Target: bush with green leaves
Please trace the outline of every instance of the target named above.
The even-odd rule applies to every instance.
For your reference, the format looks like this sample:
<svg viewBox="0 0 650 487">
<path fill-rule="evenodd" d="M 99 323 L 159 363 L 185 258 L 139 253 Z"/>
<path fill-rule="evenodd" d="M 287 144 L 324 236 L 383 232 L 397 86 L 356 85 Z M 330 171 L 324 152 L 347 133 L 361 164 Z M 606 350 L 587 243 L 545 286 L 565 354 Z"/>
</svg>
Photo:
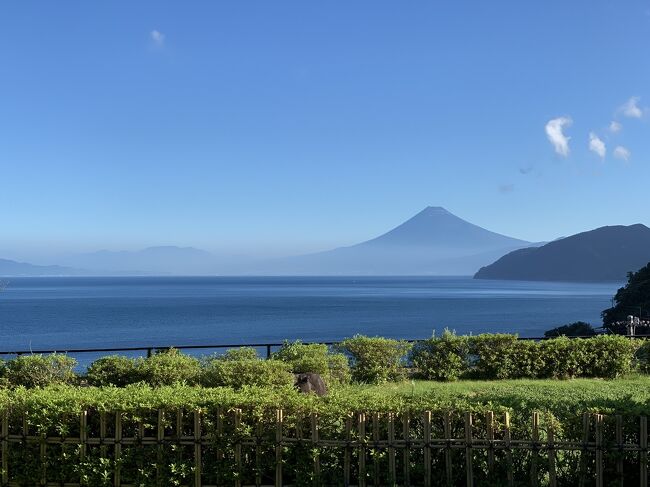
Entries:
<svg viewBox="0 0 650 487">
<path fill-rule="evenodd" d="M 88 368 L 85 377 L 89 385 L 98 386 L 111 386 L 123 387 L 127 385 L 136 383 L 144 379 L 141 370 L 143 359 L 133 359 L 128 357 L 117 355 L 112 355 L 99 358 L 92 363 Z"/>
<path fill-rule="evenodd" d="M 161 350 L 139 363 L 138 370 L 141 380 L 153 386 L 157 386 L 172 385 L 177 383 L 194 384 L 198 383 L 201 372 L 201 367 L 198 359 L 182 353 L 175 349 L 170 349 L 166 350 Z"/>
<path fill-rule="evenodd" d="M 31 355 L 21 355 L 7 362 L 5 376 L 9 385 L 14 387 L 21 386 L 28 388 L 44 387 L 52 385 L 63 384 L 73 384 L 77 382 L 77 376 L 74 371 L 77 361 L 73 358 L 63 354 L 54 354 L 48 355 L 35 354 Z"/>
<path fill-rule="evenodd" d="M 300 341 L 289 342 L 285 341 L 280 349 L 273 354 L 273 358 L 290 364 L 293 373 L 316 373 L 322 376 L 325 381 L 329 383 L 346 383 L 350 381 L 350 370 L 348 360 L 346 356 L 340 353 L 332 353 L 327 345 L 321 344 L 305 344 Z"/>
<path fill-rule="evenodd" d="M 641 341 L 627 338 L 623 336 L 615 335 L 600 335 L 583 341 L 586 346 L 586 360 L 582 367 L 582 377 L 615 378 L 632 372 L 636 366 L 635 359 L 637 352 L 642 345 Z"/>
<path fill-rule="evenodd" d="M 337 347 L 343 352 L 350 356 L 352 360 L 352 380 L 363 383 L 379 383 L 389 381 L 399 381 L 405 379 L 407 375 L 407 370 L 405 360 L 408 353 L 411 348 L 411 344 L 405 341 L 378 337 L 371 337 L 356 335 L 341 342 Z"/>
<path fill-rule="evenodd" d="M 256 360 L 260 358 L 256 349 L 252 347 L 240 347 L 236 348 L 228 349 L 223 355 L 219 356 L 220 359 L 225 360 Z"/>
<path fill-rule="evenodd" d="M 272 387 L 291 386 L 295 383 L 290 364 L 275 359 L 262 360 L 258 358 L 247 358 L 237 359 L 221 356 L 214 356 L 203 361 L 200 379 L 200 384 L 205 387 L 230 387 L 238 390 L 245 386 Z"/>
<path fill-rule="evenodd" d="M 433 336 L 432 338 L 418 342 L 414 345 L 410 352 L 409 358 L 419 377 L 429 380 L 446 381 L 454 381 L 467 374 L 469 370 L 469 342 L 468 337 L 458 335 L 446 329 L 440 337 Z"/>
</svg>

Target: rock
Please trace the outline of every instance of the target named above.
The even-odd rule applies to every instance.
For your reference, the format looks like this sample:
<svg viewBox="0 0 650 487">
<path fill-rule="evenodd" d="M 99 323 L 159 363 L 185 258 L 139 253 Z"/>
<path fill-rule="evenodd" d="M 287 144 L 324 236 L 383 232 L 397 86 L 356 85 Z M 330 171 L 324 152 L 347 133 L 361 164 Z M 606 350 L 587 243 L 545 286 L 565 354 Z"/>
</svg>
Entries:
<svg viewBox="0 0 650 487">
<path fill-rule="evenodd" d="M 319 396 L 323 396 L 327 394 L 327 388 L 321 376 L 316 373 L 301 373 L 294 375 L 295 379 L 295 386 L 303 393 L 314 393 Z"/>
</svg>

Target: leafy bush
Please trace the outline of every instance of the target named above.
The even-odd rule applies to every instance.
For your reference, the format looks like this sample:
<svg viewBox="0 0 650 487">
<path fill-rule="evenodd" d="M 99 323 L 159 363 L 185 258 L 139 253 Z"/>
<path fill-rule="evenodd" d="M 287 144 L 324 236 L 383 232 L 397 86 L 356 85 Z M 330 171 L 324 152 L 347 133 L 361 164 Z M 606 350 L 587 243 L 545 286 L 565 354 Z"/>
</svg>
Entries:
<svg viewBox="0 0 650 487">
<path fill-rule="evenodd" d="M 483 379 L 505 379 L 513 376 L 515 364 L 513 351 L 517 342 L 517 336 L 510 334 L 480 334 L 482 335 L 472 336 L 469 341 L 473 376 Z"/>
<path fill-rule="evenodd" d="M 59 384 L 74 384 L 78 378 L 74 372 L 74 367 L 78 364 L 75 359 L 62 354 L 57 354 L 45 355 L 35 354 L 33 355 L 23 355 L 11 360 L 6 363 L 6 378 L 10 386 L 23 386 L 28 388 L 43 387 Z"/>
<path fill-rule="evenodd" d="M 387 381 L 398 381 L 406 378 L 407 372 L 404 362 L 405 357 L 412 345 L 406 341 L 375 337 L 369 337 L 357 335 L 341 342 L 338 347 L 344 352 L 350 355 L 352 359 L 352 377 L 355 381 L 365 383 L 379 383 Z"/>
<path fill-rule="evenodd" d="M 269 359 L 270 360 L 250 359 L 235 360 L 216 356 L 204 361 L 199 383 L 205 387 L 231 387 L 235 389 L 239 389 L 245 386 L 272 387 L 292 386 L 294 382 L 294 377 L 292 373 L 290 364 L 279 360 Z"/>
<path fill-rule="evenodd" d="M 467 337 L 457 335 L 446 329 L 441 336 L 418 342 L 414 345 L 410 353 L 410 361 L 417 370 L 420 377 L 428 380 L 449 381 L 457 380 L 469 371 L 469 341 Z"/>
<path fill-rule="evenodd" d="M 591 324 L 582 321 L 578 321 L 567 325 L 563 325 L 546 331 L 544 334 L 545 337 L 570 336 L 591 336 L 596 335 L 596 331 Z"/>
<path fill-rule="evenodd" d="M 316 373 L 322 376 L 324 380 L 328 382 L 347 383 L 350 379 L 350 370 L 348 360 L 346 356 L 340 353 L 330 353 L 328 346 L 323 344 L 305 344 L 299 341 L 291 342 L 285 341 L 279 351 L 273 354 L 273 358 L 290 364 L 293 373 L 305 373 L 309 372 Z"/>
<path fill-rule="evenodd" d="M 582 367 L 582 375 L 586 377 L 615 378 L 630 373 L 635 366 L 635 356 L 641 345 L 641 342 L 617 335 L 601 335 L 584 341 L 586 350 L 585 362 Z"/>
<path fill-rule="evenodd" d="M 539 346 L 541 360 L 543 364 L 537 376 L 545 378 L 566 379 L 580 376 L 588 359 L 588 348 L 587 341 L 582 339 L 571 339 L 567 337 L 559 337 L 552 339 L 542 341 Z"/>
<path fill-rule="evenodd" d="M 225 360 L 255 360 L 260 358 L 256 349 L 252 347 L 240 347 L 238 348 L 228 349 L 224 354 L 219 357 L 220 359 Z"/>
<path fill-rule="evenodd" d="M 143 381 L 153 386 L 172 385 L 178 383 L 196 384 L 201 373 L 201 369 L 199 360 L 184 354 L 175 349 L 171 349 L 158 352 L 139 363 L 138 373 Z"/>
<path fill-rule="evenodd" d="M 141 370 L 142 364 L 142 360 L 136 360 L 123 356 L 115 355 L 100 358 L 92 363 L 88 368 L 86 375 L 86 379 L 90 385 L 97 386 L 107 386 L 111 385 L 121 387 L 141 381 L 143 378 Z"/>
</svg>

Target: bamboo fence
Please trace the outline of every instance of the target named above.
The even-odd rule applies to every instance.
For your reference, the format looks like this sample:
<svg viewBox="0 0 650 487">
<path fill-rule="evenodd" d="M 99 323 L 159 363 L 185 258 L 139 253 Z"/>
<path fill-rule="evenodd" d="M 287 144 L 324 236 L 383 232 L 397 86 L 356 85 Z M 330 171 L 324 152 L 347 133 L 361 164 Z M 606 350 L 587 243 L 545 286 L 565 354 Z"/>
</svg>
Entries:
<svg viewBox="0 0 650 487">
<path fill-rule="evenodd" d="M 123 454 L 128 449 L 147 450 L 155 456 L 157 485 L 165 485 L 162 473 L 171 448 L 193 466 L 184 485 L 196 487 L 286 485 L 334 485 L 320 460 L 325 455 L 334 455 L 340 467 L 335 476 L 337 485 L 365 487 L 384 485 L 397 486 L 480 485 L 488 479 L 502 479 L 497 485 L 560 485 L 558 459 L 568 453 L 574 456 L 580 471 L 574 472 L 580 486 L 629 485 L 648 486 L 648 423 L 646 417 L 627 417 L 585 413 L 582 417 L 581 439 L 571 441 L 559 438 L 551 420 L 540 425 L 540 413 L 534 413 L 528 422 L 514 431 L 509 413 L 433 413 L 355 413 L 342 418 L 339 433 L 330 438 L 323 436 L 320 417 L 314 414 L 286 423 L 283 410 L 272 410 L 267 424 L 248 418 L 247 429 L 242 426 L 245 415 L 240 409 L 222 411 L 153 411 L 156 419 L 148 424 L 140 420 L 125 430 L 123 414 L 83 411 L 78 419 L 78 436 L 36 434 L 27 416 L 3 415 L 1 438 L 1 486 L 35 485 L 72 487 L 91 484 L 79 478 L 51 479 L 50 474 L 58 460 L 55 455 L 66 445 L 74 448 L 77 463 L 83 463 L 89 456 L 110 459 L 111 469 L 107 484 L 117 487 L 134 487 L 123 476 Z M 296 446 L 309 450 L 311 481 L 297 481 L 289 470 Z M 39 478 L 16 480 L 13 473 L 24 461 L 26 449 L 34 452 Z M 210 459 L 221 463 L 222 473 L 212 473 L 209 482 L 204 468 Z M 522 464 L 527 478 L 522 480 Z"/>
</svg>

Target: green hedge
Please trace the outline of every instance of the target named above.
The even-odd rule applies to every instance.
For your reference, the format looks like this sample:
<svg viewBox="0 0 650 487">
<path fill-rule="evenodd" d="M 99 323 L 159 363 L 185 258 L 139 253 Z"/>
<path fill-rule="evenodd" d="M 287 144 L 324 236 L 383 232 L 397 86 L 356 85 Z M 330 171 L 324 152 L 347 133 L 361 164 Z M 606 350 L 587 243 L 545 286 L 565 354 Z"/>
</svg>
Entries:
<svg viewBox="0 0 650 487">
<path fill-rule="evenodd" d="M 586 339 L 573 339 L 561 337 L 536 342 L 528 340 L 518 340 L 515 335 L 503 334 L 486 334 L 475 336 L 459 336 L 447 331 L 443 335 L 420 342 L 411 351 L 410 358 L 420 377 L 431 380 L 455 380 L 461 378 L 475 378 L 489 380 L 527 378 L 544 378 L 565 379 L 579 377 L 614 378 L 630 373 L 638 367 L 645 368 L 646 355 L 636 354 L 641 345 L 640 341 L 616 335 L 601 335 Z"/>
<path fill-rule="evenodd" d="M 531 413 L 539 410 L 541 436 L 552 424 L 558 441 L 582 442 L 582 411 L 608 413 L 603 434 L 608 442 L 613 435 L 614 413 L 623 414 L 624 442 L 638 445 L 638 414 L 650 414 L 650 378 L 609 382 L 606 387 L 597 380 L 472 382 L 460 384 L 431 384 L 426 388 L 390 385 L 376 386 L 341 386 L 325 398 L 299 394 L 292 387 L 274 389 L 245 387 L 241 389 L 177 386 L 152 388 L 141 384 L 118 388 L 104 388 L 60 386 L 42 389 L 0 390 L 0 413 L 9 413 L 9 433 L 19 436 L 25 426 L 33 442 L 12 441 L 8 449 L 8 480 L 18 485 L 35 485 L 44 473 L 52 484 L 79 483 L 96 486 L 113 485 L 113 471 L 119 463 L 122 482 L 143 487 L 159 485 L 193 485 L 195 442 L 175 443 L 176 431 L 192 438 L 194 411 L 201 410 L 201 428 L 207 445 L 202 448 L 203 483 L 211 485 L 233 485 L 237 479 L 245 485 L 255 485 L 258 472 L 265 486 L 273 483 L 277 426 L 275 409 L 284 410 L 282 435 L 296 440 L 285 442 L 281 452 L 285 485 L 341 485 L 346 449 L 329 446 L 326 439 L 346 443 L 345 425 L 351 413 L 364 412 L 367 418 L 367 484 L 390 485 L 387 448 L 371 446 L 375 434 L 384 441 L 389 435 L 387 413 L 396 421 L 397 438 L 401 433 L 401 422 L 408 413 L 411 438 L 423 438 L 423 411 L 432 411 L 431 438 L 444 438 L 443 419 L 449 416 L 453 436 L 463 438 L 464 412 L 474 412 L 473 436 L 484 439 L 486 433 L 485 412 L 494 411 L 496 436 L 502 435 L 503 412 L 511 412 L 511 432 L 514 439 L 531 438 Z M 101 432 L 100 413 L 106 418 L 106 437 L 113 438 L 116 412 L 120 413 L 123 438 L 135 438 L 141 430 L 146 438 L 155 439 L 160 417 L 166 442 L 122 443 L 120 462 L 115 461 L 113 444 L 88 446 L 82 457 L 74 438 L 80 437 L 80 412 L 88 411 L 84 433 L 97 441 Z M 529 485 L 532 462 L 536 461 L 541 485 L 547 477 L 547 452 L 539 449 L 535 455 L 515 448 L 512 452 L 515 485 Z M 638 485 L 638 452 L 612 452 L 609 442 L 605 453 L 605 485 L 615 484 L 617 458 L 624 460 L 625 484 Z M 505 485 L 505 453 L 496 451 L 495 468 L 489 471 L 484 449 L 472 453 L 476 485 Z M 556 463 L 559 485 L 577 485 L 581 462 L 581 452 L 557 452 Z M 423 451 L 414 447 L 409 458 L 411 485 L 423 485 Z M 465 450 L 452 450 L 453 485 L 464 485 Z M 445 479 L 444 452 L 433 449 L 431 466 L 434 479 Z M 320 444 L 311 444 L 310 413 L 318 414 Z M 66 438 L 66 442 L 48 444 L 42 465 L 39 438 Z M 583 466 L 589 478 L 594 476 L 593 452 Z M 358 448 L 351 448 L 352 473 L 355 480 Z M 404 472 L 402 455 L 397 455 L 398 476 Z M 240 448 L 241 470 L 236 472 L 236 448 Z M 320 478 L 314 478 L 314 458 L 319 460 Z M 233 420 L 236 409 L 242 411 L 239 421 Z M 182 421 L 177 423 L 177 411 L 183 411 Z M 356 440 L 356 422 L 351 437 Z M 375 413 L 380 420 L 375 427 Z"/>
<path fill-rule="evenodd" d="M 647 372 L 650 355 L 650 346 L 642 341 L 615 335 L 600 335 L 585 339 L 554 338 L 537 342 L 517 339 L 516 335 L 502 334 L 487 334 L 460 337 L 446 330 L 442 335 L 412 344 L 403 341 L 377 337 L 356 336 L 345 340 L 331 350 L 325 345 L 286 342 L 269 360 L 261 360 L 254 349 L 245 347 L 229 350 L 225 354 L 198 359 L 173 349 L 161 351 L 146 359 L 117 356 L 102 357 L 91 364 L 86 373 L 79 376 L 73 372 L 77 361 L 62 354 L 22 356 L 0 364 L 0 386 L 44 387 L 49 385 L 86 383 L 93 386 L 111 386 L 122 387 L 140 382 L 153 386 L 165 386 L 177 384 L 232 387 L 255 386 L 281 386 L 293 383 L 291 373 L 316 372 L 330 385 L 346 384 L 351 381 L 369 384 L 403 380 L 411 374 L 428 380 L 447 381 L 462 379 L 494 380 L 524 378 L 546 378 L 565 379 L 579 377 L 616 378 L 636 370 Z"/>
</svg>

